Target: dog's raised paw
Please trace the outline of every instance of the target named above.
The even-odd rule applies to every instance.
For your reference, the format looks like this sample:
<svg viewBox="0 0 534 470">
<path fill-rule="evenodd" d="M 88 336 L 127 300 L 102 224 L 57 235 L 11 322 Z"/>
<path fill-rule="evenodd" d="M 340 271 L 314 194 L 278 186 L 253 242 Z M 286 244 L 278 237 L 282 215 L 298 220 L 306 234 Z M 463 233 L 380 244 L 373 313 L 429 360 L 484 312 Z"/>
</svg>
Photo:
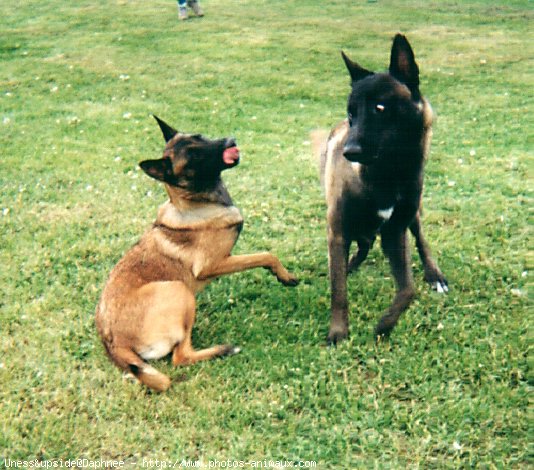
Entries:
<svg viewBox="0 0 534 470">
<path fill-rule="evenodd" d="M 287 286 L 294 287 L 298 285 L 300 283 L 299 279 L 295 278 L 292 278 L 284 284 Z"/>
<path fill-rule="evenodd" d="M 287 278 L 283 278 L 277 277 L 277 280 L 285 286 L 292 287 L 294 287 L 298 285 L 300 281 L 295 277 L 294 276 L 290 276 Z"/>
</svg>

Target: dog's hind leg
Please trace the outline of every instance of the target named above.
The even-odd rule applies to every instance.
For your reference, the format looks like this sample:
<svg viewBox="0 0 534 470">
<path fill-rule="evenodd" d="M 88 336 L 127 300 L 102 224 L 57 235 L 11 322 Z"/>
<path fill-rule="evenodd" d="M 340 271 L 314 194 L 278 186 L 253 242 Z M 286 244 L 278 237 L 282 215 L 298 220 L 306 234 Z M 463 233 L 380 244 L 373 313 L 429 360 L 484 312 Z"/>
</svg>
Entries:
<svg viewBox="0 0 534 470">
<path fill-rule="evenodd" d="M 175 346 L 172 356 L 172 361 L 174 366 L 193 364 L 197 362 L 223 356 L 232 355 L 239 353 L 241 349 L 232 345 L 218 345 L 208 348 L 199 350 L 195 350 L 192 345 L 191 338 L 191 331 L 186 332 L 186 338 L 180 343 Z"/>
<path fill-rule="evenodd" d="M 357 254 L 352 256 L 349 262 L 348 267 L 348 273 L 355 272 L 366 259 L 371 248 L 373 243 L 366 240 L 360 240 L 356 243 L 358 243 L 358 250 Z"/>
<path fill-rule="evenodd" d="M 381 239 L 383 250 L 390 262 L 392 273 L 397 285 L 397 291 L 393 303 L 382 317 L 376 327 L 375 332 L 377 336 L 384 335 L 388 335 L 395 326 L 401 314 L 410 304 L 415 294 L 410 263 L 410 254 L 407 239 L 407 230 L 399 231 L 395 230 L 383 230 Z"/>
<path fill-rule="evenodd" d="M 430 249 L 428 244 L 423 236 L 420 218 L 420 211 L 418 211 L 415 218 L 409 227 L 415 239 L 417 248 L 424 270 L 424 279 L 439 293 L 444 293 L 448 292 L 448 284 L 446 279 L 440 270 L 438 266 L 432 257 Z"/>
<path fill-rule="evenodd" d="M 231 345 L 219 345 L 200 350 L 195 350 L 192 345 L 192 341 L 191 337 L 196 315 L 196 304 L 194 296 L 189 293 L 185 303 L 182 299 L 183 326 L 184 330 L 183 338 L 173 347 L 172 354 L 172 362 L 174 366 L 192 364 L 201 361 L 223 356 L 239 353 L 241 349 Z"/>
</svg>

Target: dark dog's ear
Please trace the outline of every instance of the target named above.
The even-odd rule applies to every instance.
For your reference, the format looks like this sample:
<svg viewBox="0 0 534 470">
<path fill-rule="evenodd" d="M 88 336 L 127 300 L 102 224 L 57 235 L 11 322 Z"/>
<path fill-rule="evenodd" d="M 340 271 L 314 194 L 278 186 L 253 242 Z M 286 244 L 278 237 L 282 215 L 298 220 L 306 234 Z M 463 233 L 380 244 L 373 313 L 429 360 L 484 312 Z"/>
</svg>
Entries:
<svg viewBox="0 0 534 470">
<path fill-rule="evenodd" d="M 341 50 L 341 54 L 348 70 L 350 74 L 352 81 L 358 81 L 368 76 L 374 73 L 363 68 L 358 64 L 354 62 Z"/>
<path fill-rule="evenodd" d="M 165 157 L 164 158 L 152 160 L 146 160 L 139 163 L 142 170 L 148 175 L 153 178 L 164 182 L 168 180 L 169 176 L 172 176 L 172 164 L 169 158 Z"/>
<path fill-rule="evenodd" d="M 420 100 L 421 97 L 419 89 L 419 69 L 417 64 L 415 61 L 414 53 L 405 35 L 397 34 L 394 39 L 391 52 L 391 56 L 389 70 L 390 75 L 406 85 L 412 93 L 414 100 Z"/>
<path fill-rule="evenodd" d="M 166 142 L 168 142 L 179 132 L 173 128 L 166 123 L 155 115 L 152 116 L 156 119 L 162 132 Z"/>
</svg>

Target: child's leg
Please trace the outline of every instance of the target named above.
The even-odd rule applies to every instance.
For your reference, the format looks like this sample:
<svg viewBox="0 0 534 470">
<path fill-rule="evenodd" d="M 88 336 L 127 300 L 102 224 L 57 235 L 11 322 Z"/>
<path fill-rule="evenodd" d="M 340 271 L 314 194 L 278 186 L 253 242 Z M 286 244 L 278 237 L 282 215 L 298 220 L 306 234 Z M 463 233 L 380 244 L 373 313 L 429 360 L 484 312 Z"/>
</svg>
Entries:
<svg viewBox="0 0 534 470">
<path fill-rule="evenodd" d="M 180 20 L 186 20 L 188 19 L 187 10 L 186 5 L 187 7 L 187 0 L 177 0 L 178 6 L 178 16 Z"/>
<path fill-rule="evenodd" d="M 188 6 L 189 6 L 193 9 L 194 13 L 198 16 L 202 16 L 204 15 L 198 0 L 187 0 Z"/>
</svg>

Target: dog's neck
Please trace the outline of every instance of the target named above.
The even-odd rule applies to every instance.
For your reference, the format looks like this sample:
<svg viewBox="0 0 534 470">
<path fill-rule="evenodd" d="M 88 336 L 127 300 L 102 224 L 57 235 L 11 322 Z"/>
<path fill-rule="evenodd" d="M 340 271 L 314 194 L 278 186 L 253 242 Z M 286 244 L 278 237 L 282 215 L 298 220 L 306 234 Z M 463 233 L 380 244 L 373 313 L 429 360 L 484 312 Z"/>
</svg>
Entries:
<svg viewBox="0 0 534 470">
<path fill-rule="evenodd" d="M 216 194 L 207 195 L 191 197 L 191 194 L 179 188 L 169 185 L 165 185 L 170 200 L 164 204 L 159 208 L 157 219 L 155 225 L 177 230 L 202 229 L 207 223 L 213 228 L 220 228 L 241 223 L 243 220 L 239 210 L 233 205 L 224 184 Z"/>
<path fill-rule="evenodd" d="M 187 189 L 181 187 L 165 184 L 165 188 L 171 202 L 178 210 L 188 210 L 195 207 L 200 204 L 202 205 L 209 204 L 218 204 L 224 206 L 232 206 L 233 204 L 232 200 L 224 184 L 220 178 L 219 180 L 212 190 L 204 192 L 193 192 Z"/>
<path fill-rule="evenodd" d="M 395 157 L 388 161 L 380 161 L 371 165 L 362 165 L 361 176 L 364 180 L 374 183 L 409 180 L 417 179 L 421 173 L 425 163 L 424 156 L 419 143 L 415 143 L 412 149 L 404 149 L 404 152 L 395 150 Z"/>
</svg>

